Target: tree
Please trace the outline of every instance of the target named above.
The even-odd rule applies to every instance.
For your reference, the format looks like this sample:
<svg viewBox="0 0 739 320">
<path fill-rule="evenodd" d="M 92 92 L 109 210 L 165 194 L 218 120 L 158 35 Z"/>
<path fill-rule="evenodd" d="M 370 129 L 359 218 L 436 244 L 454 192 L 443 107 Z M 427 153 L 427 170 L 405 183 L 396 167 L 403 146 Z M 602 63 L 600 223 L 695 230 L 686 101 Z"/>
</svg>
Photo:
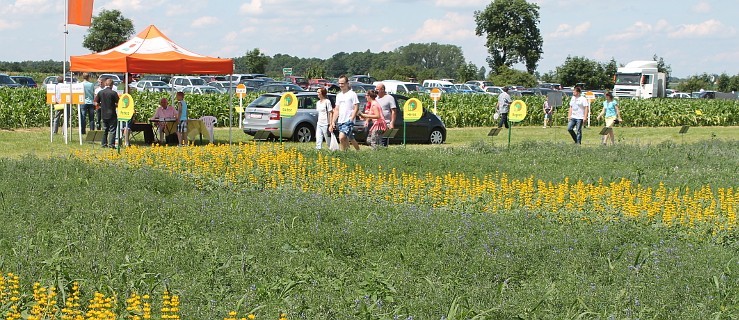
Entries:
<svg viewBox="0 0 739 320">
<path fill-rule="evenodd" d="M 110 49 L 121 44 L 131 37 L 134 33 L 134 27 L 131 20 L 122 16 L 121 12 L 117 10 L 107 10 L 103 9 L 98 16 L 93 17 L 91 25 L 83 39 L 83 46 L 94 52 L 98 52 Z"/>
<path fill-rule="evenodd" d="M 658 58 L 657 54 L 653 54 L 653 61 L 657 61 L 658 63 L 657 68 L 659 73 L 665 73 L 667 81 L 668 79 L 668 82 L 670 77 L 671 71 L 671 66 L 666 64 L 661 56 Z"/>
<path fill-rule="evenodd" d="M 476 75 L 476 78 L 480 80 L 482 80 L 486 79 L 486 70 L 484 66 L 481 66 Z"/>
<path fill-rule="evenodd" d="M 564 86 L 572 86 L 578 83 L 585 83 L 585 89 L 600 89 L 609 88 L 612 84 L 612 75 L 608 75 L 606 71 L 606 66 L 612 67 L 613 61 L 607 65 L 601 64 L 596 61 L 581 57 L 570 57 L 568 56 L 563 65 L 556 68 L 556 73 L 560 83 Z"/>
<path fill-rule="evenodd" d="M 717 86 L 717 90 L 721 92 L 730 92 L 731 90 L 731 77 L 726 74 L 727 73 L 722 73 L 718 78 L 716 82 Z"/>
<path fill-rule="evenodd" d="M 521 62 L 525 64 L 527 71 L 532 75 L 535 71 L 539 60 L 541 59 L 543 40 L 538 26 L 539 22 L 539 6 L 523 0 L 495 0 L 482 11 L 475 11 L 474 15 L 476 23 L 476 35 L 481 36 L 486 33 L 486 46 L 490 55 L 487 60 L 492 72 L 496 72 L 498 68 L 504 65 L 509 67 L 515 63 Z"/>
<path fill-rule="evenodd" d="M 468 64 L 460 66 L 457 76 L 457 82 L 463 83 L 470 80 L 474 80 L 477 72 L 477 68 L 475 64 L 471 62 L 468 63 Z"/>
<path fill-rule="evenodd" d="M 434 43 L 411 43 L 409 45 L 397 48 L 394 52 L 396 54 L 395 59 L 397 65 L 405 65 L 414 66 L 430 72 L 433 78 L 451 78 L 456 76 L 460 66 L 465 65 L 463 52 L 459 46 Z"/>
<path fill-rule="evenodd" d="M 713 88 L 713 84 L 711 80 L 712 76 L 705 73 L 701 75 L 696 75 L 692 76 L 685 80 L 679 83 L 677 87 L 678 91 L 685 92 L 694 92 L 703 89 L 709 90 Z"/>
<path fill-rule="evenodd" d="M 496 74 L 490 77 L 490 80 L 495 84 L 500 86 L 509 85 L 521 85 L 525 87 L 532 87 L 536 86 L 537 82 L 535 76 L 525 71 L 518 70 L 510 68 L 505 65 L 501 65 L 498 69 Z"/>
<path fill-rule="evenodd" d="M 265 73 L 268 65 L 270 61 L 270 58 L 266 56 L 257 48 L 247 52 L 244 57 L 234 58 L 235 68 L 237 73 Z"/>
</svg>

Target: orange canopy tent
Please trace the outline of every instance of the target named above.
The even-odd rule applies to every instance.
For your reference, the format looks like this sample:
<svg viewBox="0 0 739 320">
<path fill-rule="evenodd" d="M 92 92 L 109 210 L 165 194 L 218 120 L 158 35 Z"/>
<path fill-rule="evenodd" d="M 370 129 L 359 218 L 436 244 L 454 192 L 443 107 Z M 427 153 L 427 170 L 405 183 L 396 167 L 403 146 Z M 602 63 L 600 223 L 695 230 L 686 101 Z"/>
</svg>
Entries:
<svg viewBox="0 0 739 320">
<path fill-rule="evenodd" d="M 233 74 L 233 59 L 224 59 L 205 56 L 191 52 L 177 45 L 152 24 L 135 37 L 114 48 L 102 52 L 78 56 L 71 56 L 71 71 L 100 72 L 143 73 L 189 74 Z"/>
</svg>

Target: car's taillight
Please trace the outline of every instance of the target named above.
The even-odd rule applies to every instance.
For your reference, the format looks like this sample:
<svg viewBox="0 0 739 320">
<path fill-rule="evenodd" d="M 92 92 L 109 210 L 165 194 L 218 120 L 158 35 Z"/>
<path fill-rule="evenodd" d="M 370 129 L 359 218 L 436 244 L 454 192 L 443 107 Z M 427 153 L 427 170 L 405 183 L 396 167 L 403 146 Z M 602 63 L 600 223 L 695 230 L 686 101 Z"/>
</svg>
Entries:
<svg viewBox="0 0 739 320">
<path fill-rule="evenodd" d="M 280 111 L 271 111 L 270 114 L 270 120 L 279 120 L 280 118 Z"/>
</svg>

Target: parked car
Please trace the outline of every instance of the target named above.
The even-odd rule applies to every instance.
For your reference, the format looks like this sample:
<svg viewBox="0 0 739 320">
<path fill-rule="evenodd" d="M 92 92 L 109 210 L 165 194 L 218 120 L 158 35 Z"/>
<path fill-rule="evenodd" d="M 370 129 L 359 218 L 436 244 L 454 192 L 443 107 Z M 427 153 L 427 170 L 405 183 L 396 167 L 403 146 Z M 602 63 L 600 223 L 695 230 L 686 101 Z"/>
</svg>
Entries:
<svg viewBox="0 0 739 320">
<path fill-rule="evenodd" d="M 147 91 L 162 92 L 171 91 L 173 88 L 166 83 L 162 81 L 147 80 L 143 80 L 136 83 L 134 87 L 136 91 L 142 92 Z"/>
<path fill-rule="evenodd" d="M 176 76 L 171 79 L 170 85 L 177 91 L 180 91 L 189 86 L 202 86 L 207 85 L 205 81 L 199 77 L 191 76 Z"/>
<path fill-rule="evenodd" d="M 9 76 L 5 74 L 0 74 L 0 87 L 14 88 L 18 88 L 23 86 L 17 83 Z"/>
<path fill-rule="evenodd" d="M 412 82 L 406 82 L 395 80 L 385 80 L 381 81 L 377 81 L 372 84 L 376 86 L 380 83 L 384 84 L 387 93 L 391 93 L 404 94 L 411 92 L 422 92 L 423 90 L 418 83 Z"/>
<path fill-rule="evenodd" d="M 358 82 L 366 84 L 372 84 L 377 81 L 375 78 L 367 75 L 353 75 L 348 79 L 349 81 Z"/>
<path fill-rule="evenodd" d="M 182 88 L 181 91 L 186 94 L 193 94 L 197 95 L 208 94 L 218 94 L 222 93 L 220 90 L 214 87 L 206 85 L 193 85 L 195 86 L 190 86 Z"/>
<path fill-rule="evenodd" d="M 257 132 L 262 130 L 269 131 L 271 139 L 280 137 L 280 105 L 281 93 L 264 93 L 252 102 L 245 108 L 244 117 L 242 124 L 243 130 L 246 134 L 254 136 Z M 295 93 L 298 100 L 298 109 L 296 115 L 292 117 L 282 119 L 282 137 L 291 139 L 298 142 L 308 142 L 315 139 L 315 134 L 317 119 L 316 104 L 319 100 L 316 92 L 308 91 L 303 91 Z M 335 101 L 335 96 L 330 93 L 329 98 L 333 105 Z"/>
<path fill-rule="evenodd" d="M 287 76 L 283 81 L 295 84 L 299 86 L 305 90 L 307 90 L 309 86 L 309 82 L 305 77 L 295 76 Z"/>
<path fill-rule="evenodd" d="M 295 84 L 291 83 L 271 83 L 262 86 L 256 90 L 268 93 L 297 92 L 301 92 L 306 90 Z"/>
<path fill-rule="evenodd" d="M 248 79 L 242 80 L 243 81 L 239 83 L 241 83 L 248 87 L 251 87 L 257 90 L 261 87 L 266 84 L 271 83 L 271 82 L 263 78 L 256 78 L 252 79 Z"/>
<path fill-rule="evenodd" d="M 673 98 L 692 98 L 691 94 L 683 92 L 674 92 L 668 97 Z"/>
<path fill-rule="evenodd" d="M 485 90 L 486 93 L 489 94 L 493 95 L 497 95 L 503 92 L 503 91 L 502 87 L 496 86 L 488 86 Z"/>
<path fill-rule="evenodd" d="M 220 81 L 216 80 L 218 81 L 213 81 L 206 84 L 217 89 L 223 93 L 228 93 L 229 89 L 229 84 L 231 87 L 231 92 L 235 94 L 236 87 L 237 85 L 229 81 Z M 246 86 L 247 88 L 247 92 L 255 91 L 253 87 Z"/>
<path fill-rule="evenodd" d="M 409 122 L 405 123 L 405 130 L 406 134 L 405 138 L 406 142 L 413 143 L 420 143 L 441 144 L 445 142 L 447 133 L 445 125 L 439 116 L 424 108 L 423 113 L 420 119 L 413 122 Z M 364 125 L 364 120 L 358 117 L 355 122 L 354 131 L 355 137 L 358 142 L 366 142 L 368 133 Z M 404 124 L 403 117 L 403 113 L 399 111 L 396 115 L 396 119 L 393 127 L 400 130 L 390 142 L 396 144 L 403 142 L 403 128 Z M 398 108 L 402 108 L 409 98 L 403 95 L 391 94 L 394 99 Z M 360 101 L 360 111 L 366 103 L 366 94 L 357 94 Z"/>
<path fill-rule="evenodd" d="M 493 82 L 489 81 L 485 81 L 471 80 L 473 81 L 469 81 L 465 82 L 465 84 L 469 84 L 476 85 L 482 89 L 483 90 L 484 90 L 488 87 L 490 87 L 494 86 Z"/>
<path fill-rule="evenodd" d="M 49 84 L 53 84 L 55 85 L 58 83 L 57 78 L 57 76 L 49 76 L 44 79 L 43 84 L 45 86 Z M 78 81 L 76 77 L 67 76 L 65 79 L 65 83 L 77 83 Z"/>
<path fill-rule="evenodd" d="M 352 90 L 357 93 L 365 93 L 369 90 L 372 90 L 376 88 L 376 86 L 371 84 L 367 84 L 359 82 L 351 82 L 350 85 Z"/>
<path fill-rule="evenodd" d="M 11 80 L 12 79 L 18 84 L 22 86 L 34 88 L 38 87 L 37 83 L 35 81 L 32 77 L 26 76 L 10 76 Z"/>
<path fill-rule="evenodd" d="M 141 78 L 140 78 L 139 82 L 142 81 L 161 81 L 165 83 L 165 84 L 169 84 L 171 81 L 171 76 L 166 75 L 162 75 L 150 74 L 151 75 L 146 75 Z"/>
</svg>

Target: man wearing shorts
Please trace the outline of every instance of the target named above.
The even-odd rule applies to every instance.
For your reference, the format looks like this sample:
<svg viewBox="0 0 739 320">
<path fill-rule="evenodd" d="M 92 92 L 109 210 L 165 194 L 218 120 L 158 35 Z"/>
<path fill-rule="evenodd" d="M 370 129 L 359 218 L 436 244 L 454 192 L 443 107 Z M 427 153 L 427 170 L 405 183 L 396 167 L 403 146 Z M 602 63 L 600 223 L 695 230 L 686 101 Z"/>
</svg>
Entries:
<svg viewBox="0 0 739 320">
<path fill-rule="evenodd" d="M 178 117 L 177 134 L 180 146 L 184 146 L 188 145 L 187 136 L 187 122 L 188 118 L 187 113 L 187 105 L 184 99 L 184 93 L 181 91 L 176 93 L 176 107 L 178 111 Z"/>
<path fill-rule="evenodd" d="M 332 120 L 329 127 L 330 131 L 333 131 L 335 126 L 338 126 L 339 132 L 340 151 L 347 150 L 350 142 L 356 150 L 359 150 L 359 146 L 355 139 L 353 131 L 354 121 L 357 115 L 359 108 L 359 100 L 356 93 L 352 91 L 347 77 L 343 75 L 340 76 L 338 81 L 341 91 L 336 96 L 335 110 L 339 110 L 333 113 Z"/>
</svg>

